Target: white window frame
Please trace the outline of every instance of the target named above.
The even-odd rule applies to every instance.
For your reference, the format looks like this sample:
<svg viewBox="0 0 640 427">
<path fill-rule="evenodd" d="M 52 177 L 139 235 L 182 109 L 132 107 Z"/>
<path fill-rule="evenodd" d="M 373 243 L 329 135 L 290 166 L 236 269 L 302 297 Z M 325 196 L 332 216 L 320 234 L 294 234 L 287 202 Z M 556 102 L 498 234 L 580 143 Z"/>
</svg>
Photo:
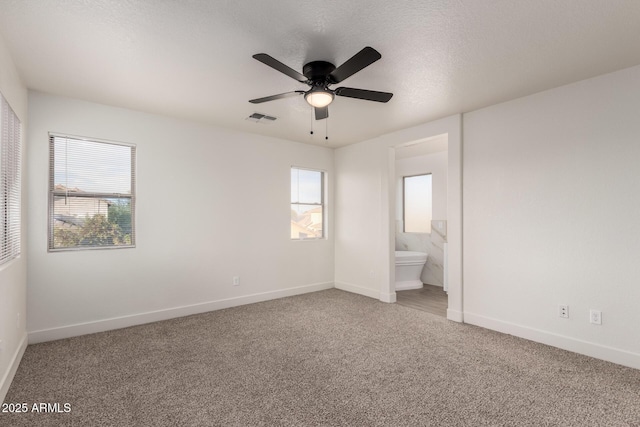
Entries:
<svg viewBox="0 0 640 427">
<path fill-rule="evenodd" d="M 135 248 L 136 244 L 136 223 L 135 219 L 136 191 L 136 165 L 137 153 L 135 144 L 105 140 L 101 139 L 56 133 L 49 133 L 49 189 L 48 226 L 48 252 L 122 249 Z M 82 197 L 99 198 L 129 198 L 131 209 L 131 244 L 127 245 L 76 246 L 70 247 L 54 248 L 54 218 L 55 196 L 63 196 L 68 193 L 55 191 L 55 174 L 54 165 L 55 161 L 54 144 L 54 138 L 66 138 L 85 141 L 94 143 L 107 144 L 129 147 L 132 149 L 131 154 L 131 195 L 126 195 L 115 193 L 83 193 Z"/>
<path fill-rule="evenodd" d="M 294 169 L 321 173 L 321 203 L 311 203 L 291 202 L 289 206 L 296 205 L 316 205 L 322 207 L 322 235 L 318 237 L 302 238 L 295 238 L 291 237 L 290 240 L 295 242 L 302 241 L 314 241 L 326 239 L 327 233 L 326 197 L 327 172 L 323 170 L 292 165 L 290 171 Z"/>
<path fill-rule="evenodd" d="M 20 256 L 21 252 L 21 145 L 22 126 L 19 119 L 5 98 L 0 93 L 0 266 Z"/>
</svg>

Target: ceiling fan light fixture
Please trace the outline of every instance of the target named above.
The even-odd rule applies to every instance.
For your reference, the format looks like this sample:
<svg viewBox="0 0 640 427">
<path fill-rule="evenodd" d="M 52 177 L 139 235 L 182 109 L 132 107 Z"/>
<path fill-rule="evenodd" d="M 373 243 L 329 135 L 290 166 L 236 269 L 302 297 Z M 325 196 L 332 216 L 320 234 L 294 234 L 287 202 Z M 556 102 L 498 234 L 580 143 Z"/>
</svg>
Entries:
<svg viewBox="0 0 640 427">
<path fill-rule="evenodd" d="M 325 89 L 313 89 L 305 94 L 305 99 L 309 105 L 316 108 L 320 108 L 328 106 L 332 102 L 334 98 L 334 94 L 332 92 Z"/>
</svg>

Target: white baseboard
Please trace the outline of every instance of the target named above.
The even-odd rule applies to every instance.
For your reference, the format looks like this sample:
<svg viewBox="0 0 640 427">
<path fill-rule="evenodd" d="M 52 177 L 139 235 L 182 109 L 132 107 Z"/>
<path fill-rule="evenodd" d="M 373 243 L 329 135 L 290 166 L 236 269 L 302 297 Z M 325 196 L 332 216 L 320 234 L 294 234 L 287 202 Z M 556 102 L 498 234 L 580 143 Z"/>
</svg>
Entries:
<svg viewBox="0 0 640 427">
<path fill-rule="evenodd" d="M 463 313 L 459 311 L 448 308 L 446 314 L 447 319 L 453 321 L 461 323 L 463 323 L 465 319 Z"/>
<path fill-rule="evenodd" d="M 376 290 L 349 283 L 343 282 L 335 282 L 335 288 L 349 292 L 358 294 L 372 298 L 376 299 L 380 299 L 380 292 Z"/>
<path fill-rule="evenodd" d="M 577 339 L 545 331 L 527 327 L 476 314 L 464 312 L 464 322 L 470 324 L 482 327 L 559 348 L 581 354 L 611 362 L 636 369 L 640 369 L 640 354 L 634 353 L 619 349 Z"/>
<path fill-rule="evenodd" d="M 380 292 L 379 297 L 380 301 L 388 303 L 394 303 L 396 302 L 396 298 L 397 296 L 395 291 L 390 292 L 392 293 Z"/>
<path fill-rule="evenodd" d="M 83 323 L 42 330 L 28 332 L 28 343 L 32 344 L 117 329 L 159 321 L 228 308 L 291 296 L 334 288 L 333 281 L 297 287 L 237 297 L 160 310 Z"/>
<path fill-rule="evenodd" d="M 9 368 L 2 378 L 0 382 L 0 403 L 3 402 L 9 389 L 25 351 L 27 346 L 27 334 L 24 334 L 16 350 L 9 366 Z"/>
<path fill-rule="evenodd" d="M 396 294 L 394 290 L 390 293 L 384 292 L 380 292 L 372 289 L 349 283 L 343 282 L 335 282 L 335 288 L 349 292 L 358 294 L 379 300 L 383 302 L 390 303 L 396 303 Z"/>
<path fill-rule="evenodd" d="M 398 291 L 408 290 L 421 289 L 423 288 L 423 284 L 422 281 L 418 280 L 410 280 L 408 281 L 396 281 L 395 284 L 395 290 Z"/>
</svg>

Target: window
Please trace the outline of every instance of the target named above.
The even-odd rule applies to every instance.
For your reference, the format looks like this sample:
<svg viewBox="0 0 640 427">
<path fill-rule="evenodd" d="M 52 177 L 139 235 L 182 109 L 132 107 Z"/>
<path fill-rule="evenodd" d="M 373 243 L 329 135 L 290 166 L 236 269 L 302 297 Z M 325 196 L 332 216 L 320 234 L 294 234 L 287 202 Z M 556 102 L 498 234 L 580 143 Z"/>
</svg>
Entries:
<svg viewBox="0 0 640 427">
<path fill-rule="evenodd" d="M 424 175 L 408 176 L 403 178 L 403 200 L 404 222 L 404 232 L 427 233 L 431 233 L 432 207 L 432 174 L 422 174 Z"/>
<path fill-rule="evenodd" d="M 21 209 L 20 205 L 21 193 L 21 123 L 3 96 L 0 94 L 0 265 L 20 256 L 21 234 Z"/>
<path fill-rule="evenodd" d="M 50 135 L 49 224 L 49 250 L 134 247 L 135 241 L 135 147 L 131 145 L 54 135 Z"/>
<path fill-rule="evenodd" d="M 297 168 L 293 167 L 291 170 L 291 239 L 319 239 L 324 237 L 324 172 Z"/>
</svg>

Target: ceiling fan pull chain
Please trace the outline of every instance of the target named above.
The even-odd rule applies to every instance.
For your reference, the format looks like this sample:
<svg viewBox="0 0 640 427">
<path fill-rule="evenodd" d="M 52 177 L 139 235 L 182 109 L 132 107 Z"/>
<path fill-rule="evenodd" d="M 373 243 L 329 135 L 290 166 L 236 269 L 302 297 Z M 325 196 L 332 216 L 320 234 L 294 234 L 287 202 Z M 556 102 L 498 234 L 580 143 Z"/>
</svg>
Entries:
<svg viewBox="0 0 640 427">
<path fill-rule="evenodd" d="M 325 139 L 327 142 L 329 138 L 328 137 L 328 120 L 329 122 L 328 116 L 325 120 Z"/>
<path fill-rule="evenodd" d="M 311 111 L 310 122 L 310 135 L 312 135 L 314 134 L 313 129 L 313 118 L 314 110 L 312 107 Z"/>
</svg>

